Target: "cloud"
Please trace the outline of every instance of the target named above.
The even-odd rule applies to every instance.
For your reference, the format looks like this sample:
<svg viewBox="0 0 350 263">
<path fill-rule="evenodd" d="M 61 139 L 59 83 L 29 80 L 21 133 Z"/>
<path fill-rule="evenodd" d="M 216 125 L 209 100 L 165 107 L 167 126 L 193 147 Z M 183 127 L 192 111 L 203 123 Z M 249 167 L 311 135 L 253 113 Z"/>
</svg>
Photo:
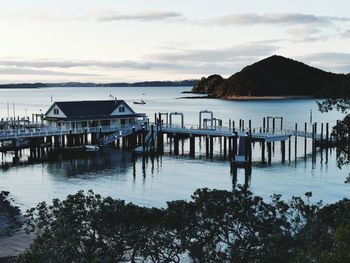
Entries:
<svg viewBox="0 0 350 263">
<path fill-rule="evenodd" d="M 324 70 L 328 71 L 344 73 L 349 73 L 350 71 L 350 53 L 334 52 L 322 52 L 318 53 L 313 53 L 298 57 L 300 60 L 306 63 L 316 67 L 321 68 Z"/>
<path fill-rule="evenodd" d="M 324 33 L 320 28 L 306 25 L 306 26 L 291 27 L 286 31 L 290 36 L 292 38 L 288 39 L 292 42 L 310 42 L 322 40 L 326 40 L 329 38 L 329 34 Z"/>
<path fill-rule="evenodd" d="M 182 19 L 182 14 L 175 12 L 144 12 L 146 13 L 130 14 L 125 14 L 113 13 L 102 15 L 97 18 L 97 21 L 104 22 L 117 21 L 128 20 L 145 21 L 147 22 L 163 20 L 167 20 Z"/>
<path fill-rule="evenodd" d="M 139 62 L 131 60 L 117 61 L 111 61 L 89 60 L 61 60 L 35 59 L 31 60 L 18 58 L 0 58 L 0 66 L 9 66 L 23 68 L 21 67 L 40 68 L 71 68 L 97 67 L 104 68 L 127 69 L 140 69 L 144 70 L 153 68 L 154 67 L 159 67 L 166 66 L 166 63 L 160 63 L 147 61 L 145 62 Z"/>
<path fill-rule="evenodd" d="M 218 49 L 194 50 L 180 50 L 172 52 L 165 52 L 153 55 L 151 58 L 157 60 L 163 61 L 200 62 L 214 62 L 218 63 L 229 62 L 233 62 L 240 58 L 255 58 L 260 57 L 267 56 L 273 53 L 279 49 L 277 46 L 270 44 L 262 42 L 254 42 L 252 43 L 244 44 L 226 48 Z"/>
<path fill-rule="evenodd" d="M 284 25 L 294 25 L 317 24 L 328 24 L 334 21 L 350 21 L 350 18 L 340 17 L 322 16 L 318 16 L 309 14 L 289 13 L 284 13 L 264 14 L 262 15 L 249 13 L 247 14 L 234 14 L 223 16 L 216 18 L 207 20 L 207 24 L 218 25 L 226 25 L 224 26 L 233 25 L 256 25 L 261 24 Z"/>
<path fill-rule="evenodd" d="M 350 38 L 350 30 L 348 30 L 344 32 L 341 34 L 341 37 L 346 38 Z"/>
<path fill-rule="evenodd" d="M 4 66 L 0 67 L 0 75 L 30 75 L 51 76 L 64 76 L 79 77 L 96 76 L 100 76 L 102 75 L 93 74 L 81 73 L 69 72 L 65 72 L 49 70 L 42 70 L 26 68 L 8 67 L 2 67 Z"/>
</svg>

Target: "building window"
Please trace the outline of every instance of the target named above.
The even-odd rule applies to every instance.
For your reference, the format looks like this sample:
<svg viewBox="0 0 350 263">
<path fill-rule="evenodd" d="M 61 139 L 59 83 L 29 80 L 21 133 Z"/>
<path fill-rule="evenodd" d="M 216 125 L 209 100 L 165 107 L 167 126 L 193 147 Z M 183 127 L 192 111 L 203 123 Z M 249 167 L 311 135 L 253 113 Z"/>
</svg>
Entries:
<svg viewBox="0 0 350 263">
<path fill-rule="evenodd" d="M 125 112 L 125 107 L 124 106 L 120 106 L 119 108 L 119 112 Z"/>
<path fill-rule="evenodd" d="M 54 109 L 54 114 L 57 115 L 59 114 L 59 109 Z"/>
</svg>

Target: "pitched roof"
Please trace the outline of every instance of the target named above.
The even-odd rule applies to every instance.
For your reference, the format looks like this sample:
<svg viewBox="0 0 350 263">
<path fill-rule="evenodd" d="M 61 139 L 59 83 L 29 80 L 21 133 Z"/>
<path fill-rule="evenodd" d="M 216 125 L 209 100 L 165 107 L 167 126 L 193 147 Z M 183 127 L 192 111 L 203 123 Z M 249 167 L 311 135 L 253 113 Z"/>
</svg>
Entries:
<svg viewBox="0 0 350 263">
<path fill-rule="evenodd" d="M 58 102 L 54 102 L 68 118 L 79 117 L 86 117 L 103 116 L 110 115 L 117 107 L 123 103 L 128 107 L 129 107 L 132 112 L 134 112 L 125 102 L 124 100 L 98 100 L 94 101 L 74 101 Z"/>
</svg>

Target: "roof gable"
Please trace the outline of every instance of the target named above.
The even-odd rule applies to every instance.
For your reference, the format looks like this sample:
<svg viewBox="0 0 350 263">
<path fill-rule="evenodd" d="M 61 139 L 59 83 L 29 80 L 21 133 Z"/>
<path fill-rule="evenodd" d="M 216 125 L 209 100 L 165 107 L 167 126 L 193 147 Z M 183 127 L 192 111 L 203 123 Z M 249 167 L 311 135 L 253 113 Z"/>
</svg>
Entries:
<svg viewBox="0 0 350 263">
<path fill-rule="evenodd" d="M 97 101 L 77 101 L 55 102 L 55 104 L 60 108 L 67 118 L 80 117 L 109 116 L 119 105 L 124 104 L 126 107 L 131 108 L 122 100 L 99 100 Z"/>
</svg>

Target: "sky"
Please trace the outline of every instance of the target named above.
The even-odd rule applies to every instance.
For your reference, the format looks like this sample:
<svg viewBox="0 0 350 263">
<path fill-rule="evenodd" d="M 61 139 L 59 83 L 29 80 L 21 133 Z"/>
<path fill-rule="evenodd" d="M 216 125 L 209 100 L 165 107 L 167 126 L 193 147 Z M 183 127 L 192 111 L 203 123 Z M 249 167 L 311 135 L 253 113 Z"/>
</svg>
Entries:
<svg viewBox="0 0 350 263">
<path fill-rule="evenodd" d="M 350 0 L 330 0 L 247 0 L 243 1 L 229 0 L 42 0 L 0 0 L 0 83 L 84 81 L 91 82 L 129 82 L 153 80 L 172 80 L 195 79 L 213 74 L 219 74 L 226 77 L 259 60 L 275 54 L 285 56 L 325 70 L 340 73 L 350 73 Z"/>
</svg>

